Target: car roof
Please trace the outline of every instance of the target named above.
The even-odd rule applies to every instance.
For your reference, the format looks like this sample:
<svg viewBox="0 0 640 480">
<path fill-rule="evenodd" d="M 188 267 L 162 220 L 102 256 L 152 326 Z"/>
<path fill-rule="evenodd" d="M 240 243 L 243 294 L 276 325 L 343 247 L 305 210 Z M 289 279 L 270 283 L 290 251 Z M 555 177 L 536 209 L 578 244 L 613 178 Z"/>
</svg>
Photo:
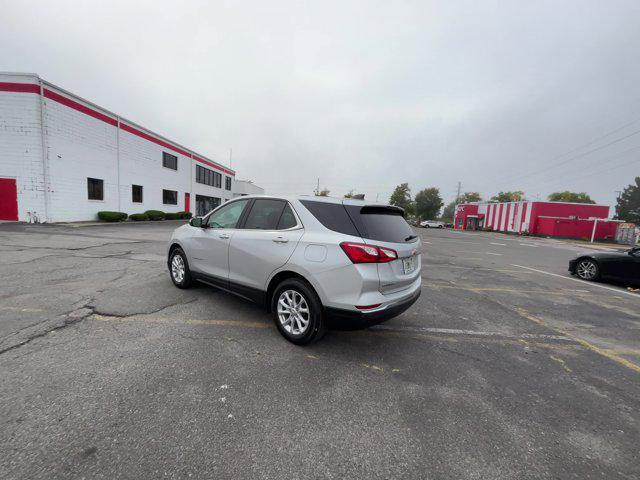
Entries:
<svg viewBox="0 0 640 480">
<path fill-rule="evenodd" d="M 281 199 L 289 201 L 310 201 L 327 203 L 353 205 L 370 206 L 374 205 L 379 206 L 389 206 L 395 208 L 399 208 L 384 203 L 374 202 L 359 199 L 341 198 L 325 196 L 305 195 L 272 195 L 256 194 L 233 198 L 234 201 L 240 198 L 247 199 L 253 198 L 256 199 L 260 198 L 271 199 Z"/>
</svg>

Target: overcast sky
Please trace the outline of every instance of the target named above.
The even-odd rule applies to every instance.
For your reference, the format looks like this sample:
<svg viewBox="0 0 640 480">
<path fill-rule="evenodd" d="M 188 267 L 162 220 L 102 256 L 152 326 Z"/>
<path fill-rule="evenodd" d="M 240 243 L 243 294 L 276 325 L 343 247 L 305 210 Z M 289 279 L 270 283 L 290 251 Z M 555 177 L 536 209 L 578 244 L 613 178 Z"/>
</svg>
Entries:
<svg viewBox="0 0 640 480">
<path fill-rule="evenodd" d="M 598 203 L 615 204 L 615 194 L 640 174 L 640 1 L 414 1 L 288 1 L 118 2 L 0 1 L 0 70 L 40 73 L 41 77 L 227 165 L 231 147 L 238 177 L 251 179 L 271 193 L 312 194 L 317 179 L 337 197 L 352 189 L 386 201 L 396 184 L 408 181 L 414 193 L 427 186 L 438 186 L 445 201 L 453 201 L 458 180 L 464 191 L 480 191 L 486 198 L 500 190 L 523 189 L 531 200 L 557 190 L 587 191 Z"/>
</svg>

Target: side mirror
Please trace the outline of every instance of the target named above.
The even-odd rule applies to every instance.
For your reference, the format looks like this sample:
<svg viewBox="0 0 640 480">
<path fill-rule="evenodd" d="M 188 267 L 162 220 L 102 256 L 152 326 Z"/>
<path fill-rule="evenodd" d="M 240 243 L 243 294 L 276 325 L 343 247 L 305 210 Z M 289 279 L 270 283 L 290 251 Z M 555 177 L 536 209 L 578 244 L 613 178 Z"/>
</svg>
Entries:
<svg viewBox="0 0 640 480">
<path fill-rule="evenodd" d="M 195 217 L 191 219 L 189 223 L 191 226 L 201 228 L 202 226 L 202 218 L 200 217 Z"/>
</svg>

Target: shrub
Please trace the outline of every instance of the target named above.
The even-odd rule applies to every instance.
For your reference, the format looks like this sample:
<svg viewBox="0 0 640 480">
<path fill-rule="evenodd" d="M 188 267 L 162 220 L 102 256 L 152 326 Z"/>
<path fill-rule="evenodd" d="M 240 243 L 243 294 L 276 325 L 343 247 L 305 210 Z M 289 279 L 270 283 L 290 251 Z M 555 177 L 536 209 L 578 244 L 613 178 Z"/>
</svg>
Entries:
<svg viewBox="0 0 640 480">
<path fill-rule="evenodd" d="M 148 216 L 149 219 L 154 221 L 159 220 L 164 220 L 165 218 L 165 213 L 161 211 L 155 210 L 149 210 L 143 213 Z"/>
<path fill-rule="evenodd" d="M 107 222 L 118 222 L 127 219 L 128 216 L 129 215 L 123 212 L 107 211 L 100 211 L 97 215 L 100 220 Z"/>
<path fill-rule="evenodd" d="M 137 213 L 129 216 L 129 219 L 133 221 L 147 221 L 149 220 L 149 216 L 147 214 L 143 213 Z"/>
<path fill-rule="evenodd" d="M 182 218 L 181 213 L 182 212 L 168 212 L 166 213 L 165 214 L 165 219 L 168 220 L 173 220 L 180 219 Z"/>
<path fill-rule="evenodd" d="M 183 211 L 178 213 L 182 214 L 181 215 L 181 218 L 186 219 L 190 219 L 192 218 L 192 214 L 191 212 Z"/>
</svg>

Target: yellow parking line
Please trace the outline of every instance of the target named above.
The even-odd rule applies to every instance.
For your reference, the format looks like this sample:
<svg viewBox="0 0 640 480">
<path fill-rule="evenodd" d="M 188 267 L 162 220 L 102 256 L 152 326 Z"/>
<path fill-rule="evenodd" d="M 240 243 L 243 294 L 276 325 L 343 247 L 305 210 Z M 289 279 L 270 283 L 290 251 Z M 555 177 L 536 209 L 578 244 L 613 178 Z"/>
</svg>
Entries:
<svg viewBox="0 0 640 480">
<path fill-rule="evenodd" d="M 515 311 L 522 317 L 540 325 L 560 333 L 570 338 L 584 347 L 619 364 L 628 368 L 640 374 L 640 366 L 622 357 L 611 350 L 603 349 L 594 345 L 587 341 L 575 336 L 561 328 L 553 327 L 540 318 L 530 314 L 524 309 L 516 306 Z"/>
<path fill-rule="evenodd" d="M 574 290 L 569 291 L 531 290 L 496 287 L 473 287 L 453 285 L 447 285 L 431 283 L 423 283 L 421 287 L 425 287 L 439 289 L 454 289 L 475 292 L 493 292 L 516 293 L 531 293 L 549 295 L 570 295 L 575 296 L 586 295 L 590 295 L 592 292 L 577 292 Z"/>
</svg>

